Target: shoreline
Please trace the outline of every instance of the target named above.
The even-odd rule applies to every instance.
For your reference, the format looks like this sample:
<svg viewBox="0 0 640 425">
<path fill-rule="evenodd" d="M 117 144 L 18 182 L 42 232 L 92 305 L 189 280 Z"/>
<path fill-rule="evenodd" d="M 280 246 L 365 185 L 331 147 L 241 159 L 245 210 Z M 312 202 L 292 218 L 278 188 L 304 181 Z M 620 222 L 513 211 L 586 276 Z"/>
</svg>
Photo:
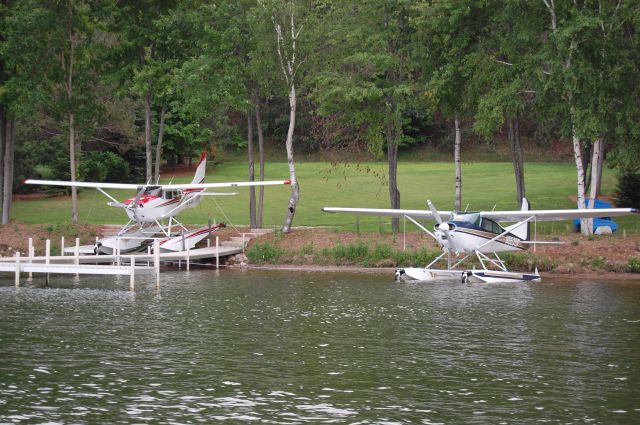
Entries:
<svg viewBox="0 0 640 425">
<path fill-rule="evenodd" d="M 225 267 L 258 270 L 285 270 L 309 272 L 318 271 L 372 273 L 393 273 L 396 269 L 406 267 L 424 267 L 439 249 L 434 241 L 417 232 L 408 232 L 400 237 L 387 234 L 344 231 L 332 228 L 296 227 L 289 233 L 269 233 L 251 240 L 245 250 L 245 265 L 226 264 Z M 566 279 L 585 279 L 594 278 L 612 280 L 640 281 L 640 274 L 637 270 L 640 263 L 640 234 L 616 234 L 586 238 L 576 233 L 555 235 L 544 235 L 543 238 L 561 241 L 562 245 L 539 245 L 526 252 L 504 257 L 510 270 L 526 272 L 537 268 L 543 278 Z M 51 239 L 53 251 L 60 249 L 62 235 L 66 237 L 66 246 L 72 245 L 76 237 L 80 238 L 81 244 L 93 244 L 97 236 L 101 237 L 110 225 L 34 225 L 13 221 L 10 225 L 0 226 L 0 256 L 13 256 L 16 251 L 26 252 L 28 237 L 32 237 L 37 252 L 43 252 L 45 239 Z M 221 242 L 227 240 L 248 229 L 242 228 L 232 229 L 227 228 L 217 232 Z M 470 265 L 461 268 L 474 268 Z"/>
<path fill-rule="evenodd" d="M 226 265 L 223 267 L 234 270 L 267 270 L 305 272 L 322 272 L 337 273 L 341 272 L 352 273 L 380 274 L 385 273 L 393 274 L 395 270 L 403 267 L 376 267 L 346 266 L 297 265 L 291 264 L 248 264 L 246 265 Z M 540 273 L 543 281 L 550 278 L 559 278 L 569 280 L 587 280 L 595 278 L 610 281 L 614 280 L 627 281 L 637 281 L 640 285 L 640 274 L 636 273 L 618 272 L 601 272 L 595 271 L 591 273 L 582 272 L 578 273 L 568 273 L 546 272 Z"/>
</svg>

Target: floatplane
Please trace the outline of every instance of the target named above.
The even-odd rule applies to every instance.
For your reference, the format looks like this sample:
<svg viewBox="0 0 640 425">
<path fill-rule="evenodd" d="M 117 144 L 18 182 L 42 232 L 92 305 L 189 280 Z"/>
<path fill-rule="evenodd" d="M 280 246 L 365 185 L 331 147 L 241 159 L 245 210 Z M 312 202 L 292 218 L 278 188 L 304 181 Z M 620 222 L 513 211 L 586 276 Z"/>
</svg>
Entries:
<svg viewBox="0 0 640 425">
<path fill-rule="evenodd" d="M 207 154 L 203 152 L 198 163 L 192 183 L 178 184 L 131 184 L 92 182 L 78 182 L 28 179 L 23 183 L 37 185 L 94 188 L 110 199 L 109 206 L 123 209 L 130 220 L 113 236 L 99 239 L 91 250 L 95 254 L 113 254 L 116 249 L 123 253 L 143 250 L 153 238 L 160 237 L 160 248 L 164 251 L 182 251 L 192 248 L 199 242 L 216 230 L 225 227 L 224 222 L 190 231 L 181 222 L 176 219 L 177 215 L 186 209 L 196 207 L 205 196 L 236 196 L 238 192 L 207 192 L 207 189 L 218 188 L 233 188 L 255 186 L 282 185 L 290 184 L 290 180 L 246 182 L 234 182 L 204 183 Z M 110 190 L 136 190 L 136 195 L 121 202 L 105 191 Z"/>
<path fill-rule="evenodd" d="M 567 220 L 577 218 L 588 218 L 637 214 L 638 210 L 630 208 L 543 210 L 530 210 L 528 200 L 524 197 L 521 210 L 507 211 L 486 211 L 470 212 L 438 211 L 431 202 L 427 200 L 428 210 L 349 208 L 326 207 L 321 210 L 330 213 L 348 213 L 358 215 L 369 215 L 408 219 L 437 241 L 444 252 L 424 268 L 402 268 L 396 270 L 395 275 L 397 281 L 418 281 L 455 280 L 463 282 L 482 282 L 489 283 L 521 281 L 541 281 L 537 268 L 533 273 L 510 272 L 498 253 L 520 251 L 525 251 L 533 244 L 558 243 L 530 240 L 531 222 Z M 436 220 L 432 232 L 417 221 L 419 219 Z M 464 265 L 476 257 L 479 262 L 480 268 L 465 269 Z M 436 265 L 446 260 L 447 267 L 438 269 Z M 499 223 L 514 223 L 504 227 Z"/>
</svg>

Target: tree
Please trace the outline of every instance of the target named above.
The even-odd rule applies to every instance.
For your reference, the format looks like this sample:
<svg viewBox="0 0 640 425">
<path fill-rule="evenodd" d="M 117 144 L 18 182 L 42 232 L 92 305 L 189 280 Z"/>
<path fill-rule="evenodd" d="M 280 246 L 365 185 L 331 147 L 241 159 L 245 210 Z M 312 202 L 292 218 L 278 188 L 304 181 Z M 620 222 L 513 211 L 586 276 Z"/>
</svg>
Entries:
<svg viewBox="0 0 640 425">
<path fill-rule="evenodd" d="M 95 44 L 92 37 L 95 26 L 94 14 L 99 8 L 99 3 L 80 0 L 60 0 L 44 4 L 34 1 L 26 0 L 13 7 L 7 23 L 7 40 L 4 47 L 6 58 L 15 72 L 6 89 L 16 101 L 15 111 L 24 116 L 34 112 L 38 107 L 62 121 L 68 138 L 70 180 L 75 181 L 77 177 L 77 154 L 80 149 L 79 131 L 87 125 L 98 109 L 93 102 L 94 98 L 91 94 L 94 62 L 92 56 Z M 72 223 L 78 223 L 77 192 L 75 186 L 72 190 Z M 6 178 L 9 161 L 5 161 L 5 197 L 12 191 Z M 7 145 L 6 151 L 12 154 L 13 146 Z"/>
<path fill-rule="evenodd" d="M 473 0 L 445 0 L 437 2 L 423 1 L 415 5 L 416 16 L 413 21 L 416 31 L 417 46 L 415 50 L 415 60 L 420 69 L 425 95 L 437 110 L 441 111 L 446 117 L 453 119 L 455 131 L 454 153 L 455 173 L 455 210 L 460 212 L 462 203 L 462 185 L 460 147 L 462 142 L 461 122 L 466 117 L 472 116 L 479 99 L 476 82 L 474 75 L 482 57 L 479 51 L 480 42 L 491 29 L 484 24 L 490 20 L 491 10 L 484 1 L 480 2 Z"/>
<path fill-rule="evenodd" d="M 586 204 L 587 170 L 584 148 L 589 147 L 592 153 L 591 164 L 592 169 L 591 196 L 596 196 L 599 185 L 602 153 L 605 139 L 616 141 L 620 135 L 628 134 L 628 129 L 637 134 L 637 124 L 629 126 L 630 117 L 637 108 L 637 99 L 629 98 L 630 91 L 637 94 L 637 90 L 629 90 L 628 78 L 638 77 L 637 56 L 629 48 L 637 44 L 637 35 L 633 29 L 637 23 L 637 5 L 620 2 L 596 2 L 580 1 L 557 3 L 553 0 L 542 0 L 551 30 L 547 37 L 548 42 L 542 48 L 543 66 L 550 70 L 549 77 L 545 83 L 546 93 L 549 97 L 563 100 L 557 108 L 563 110 L 569 124 L 567 132 L 572 141 L 577 173 L 578 208 L 592 207 L 593 203 Z M 592 227 L 588 220 L 583 220 L 580 226 L 584 235 L 590 234 Z"/>
<path fill-rule="evenodd" d="M 177 49 L 163 49 L 159 45 L 166 36 L 163 32 L 163 26 L 157 24 L 176 4 L 176 0 L 126 0 L 118 3 L 112 10 L 111 31 L 118 39 L 111 47 L 112 79 L 118 82 L 125 90 L 121 95 L 132 93 L 142 99 L 144 124 L 145 168 L 147 181 L 151 181 L 154 177 L 152 136 L 153 138 L 153 110 L 156 103 L 160 105 L 160 122 L 164 124 L 164 115 L 168 108 L 159 95 L 171 72 L 171 52 L 181 52 Z M 156 153 L 161 150 L 164 126 L 160 126 L 158 134 L 158 143 Z"/>
<path fill-rule="evenodd" d="M 11 113 L 9 106 L 9 100 L 5 89 L 9 79 L 12 77 L 12 72 L 7 68 L 3 50 L 0 50 L 0 201 L 3 213 L 1 223 L 5 224 L 9 223 L 11 204 L 11 200 L 12 188 L 10 183 L 6 189 L 4 183 L 13 181 L 13 173 L 11 168 L 13 165 L 13 160 L 12 149 L 14 145 L 14 133 L 13 129 L 15 120 Z M 5 0 L 0 5 L 0 46 L 4 45 L 6 41 L 6 26 L 9 10 L 9 1 Z M 5 197 L 5 193 L 9 193 L 9 195 Z"/>
<path fill-rule="evenodd" d="M 288 204 L 287 211 L 282 229 L 285 234 L 290 232 L 296 209 L 300 196 L 300 186 L 297 178 L 293 154 L 293 142 L 296 119 L 297 98 L 296 91 L 297 76 L 299 68 L 302 63 L 298 42 L 303 26 L 299 23 L 301 8 L 297 7 L 294 0 L 276 1 L 262 3 L 269 14 L 272 22 L 276 40 L 276 51 L 282 75 L 287 87 L 289 102 L 289 124 L 285 143 L 291 188 L 291 194 Z"/>
<path fill-rule="evenodd" d="M 481 60 L 474 76 L 479 96 L 478 107 L 475 115 L 474 130 L 489 137 L 505 127 L 511 150 L 516 186 L 516 200 L 520 205 L 526 194 L 524 171 L 524 160 L 520 134 L 520 121 L 534 106 L 536 98 L 539 67 L 535 56 L 539 54 L 539 37 L 538 26 L 542 21 L 535 5 L 518 1 L 504 1 L 497 4 L 487 4 L 491 9 L 486 25 L 493 29 L 480 42 L 478 46 Z"/>
<path fill-rule="evenodd" d="M 336 3 L 320 11 L 323 23 L 316 35 L 317 58 L 314 65 L 320 70 L 314 79 L 315 89 L 312 97 L 319 103 L 319 113 L 327 117 L 338 117 L 342 125 L 353 124 L 365 130 L 369 148 L 376 156 L 382 156 L 385 146 L 388 165 L 389 196 L 391 208 L 400 208 L 400 193 L 397 182 L 398 149 L 405 141 L 403 129 L 408 113 L 415 105 L 413 76 L 408 58 L 409 54 L 408 42 L 411 29 L 408 22 L 411 1 L 370 1 Z M 398 231 L 398 220 L 394 219 L 391 226 L 394 232 Z"/>
</svg>

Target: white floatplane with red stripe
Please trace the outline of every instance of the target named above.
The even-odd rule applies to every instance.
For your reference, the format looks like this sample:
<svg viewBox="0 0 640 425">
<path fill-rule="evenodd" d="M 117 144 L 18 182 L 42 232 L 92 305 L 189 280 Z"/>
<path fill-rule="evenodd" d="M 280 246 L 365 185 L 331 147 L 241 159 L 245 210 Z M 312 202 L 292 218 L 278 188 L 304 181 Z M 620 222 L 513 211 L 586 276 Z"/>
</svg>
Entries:
<svg viewBox="0 0 640 425">
<path fill-rule="evenodd" d="M 444 252 L 424 268 L 404 268 L 396 270 L 395 275 L 397 281 L 421 281 L 454 280 L 465 282 L 484 282 L 489 283 L 506 282 L 539 281 L 541 278 L 537 270 L 530 273 L 510 272 L 498 253 L 527 250 L 530 245 L 536 244 L 555 243 L 530 240 L 530 225 L 532 221 L 545 221 L 568 220 L 575 218 L 611 217 L 638 213 L 637 209 L 629 208 L 548 210 L 529 210 L 529 201 L 525 198 L 522 203 L 522 209 L 513 211 L 489 211 L 467 212 L 439 211 L 427 200 L 429 210 L 350 208 L 324 207 L 323 212 L 407 218 L 436 240 Z M 419 219 L 436 220 L 434 231 L 430 231 L 417 221 Z M 465 263 L 476 257 L 480 265 L 479 269 L 464 268 Z M 433 266 L 446 260 L 447 269 L 438 269 Z M 515 223 L 504 227 L 500 223 Z"/>
<path fill-rule="evenodd" d="M 232 196 L 238 194 L 230 192 L 207 192 L 207 189 L 218 188 L 233 188 L 255 186 L 282 185 L 290 184 L 290 180 L 241 182 L 204 183 L 207 155 L 204 151 L 201 156 L 192 182 L 183 184 L 146 184 L 142 185 L 114 183 L 80 182 L 29 179 L 24 181 L 25 184 L 91 188 L 95 188 L 111 200 L 107 205 L 124 209 L 130 221 L 114 236 L 103 238 L 96 242 L 94 253 L 112 254 L 117 250 L 122 253 L 143 250 L 156 237 L 161 237 L 160 246 L 163 251 L 179 251 L 192 248 L 213 231 L 222 228 L 224 224 L 192 230 L 188 229 L 174 217 L 186 209 L 196 207 L 201 201 L 203 196 Z M 128 189 L 136 191 L 136 195 L 120 202 L 104 190 L 110 189 Z"/>
</svg>

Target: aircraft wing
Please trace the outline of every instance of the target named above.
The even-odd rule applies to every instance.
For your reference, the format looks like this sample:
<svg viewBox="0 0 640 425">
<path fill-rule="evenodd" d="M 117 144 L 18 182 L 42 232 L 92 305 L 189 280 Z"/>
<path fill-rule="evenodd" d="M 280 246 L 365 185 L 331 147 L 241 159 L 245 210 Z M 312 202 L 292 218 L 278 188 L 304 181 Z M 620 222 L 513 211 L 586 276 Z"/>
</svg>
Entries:
<svg viewBox="0 0 640 425">
<path fill-rule="evenodd" d="M 356 215 L 365 215 L 401 218 L 405 216 L 409 216 L 413 218 L 428 219 L 435 220 L 433 213 L 428 210 L 418 210 L 396 209 L 382 209 L 360 208 L 347 208 L 325 207 L 321 211 L 331 213 L 348 213 Z M 452 215 L 450 211 L 437 211 L 443 217 Z"/>
<path fill-rule="evenodd" d="M 634 214 L 638 214 L 639 210 L 632 208 L 606 208 L 602 209 L 568 209 L 554 210 L 496 211 L 486 211 L 480 212 L 480 215 L 495 221 L 501 221 L 516 222 L 524 220 L 533 216 L 538 221 L 553 221 L 570 220 L 576 218 L 586 218 L 607 217 L 620 216 Z"/>
<path fill-rule="evenodd" d="M 108 183 L 59 181 L 53 180 L 43 180 L 29 179 L 24 181 L 25 184 L 31 184 L 57 186 L 93 188 L 106 189 L 137 189 L 141 187 L 152 186 L 160 186 L 164 189 L 196 189 L 219 188 L 233 187 L 256 186 L 279 185 L 290 184 L 290 180 L 270 181 L 240 182 L 204 183 L 196 184 L 192 183 L 161 185 L 140 184 Z"/>
<path fill-rule="evenodd" d="M 260 186 L 279 185 L 289 185 L 291 180 L 279 180 L 277 181 L 265 181 L 243 182 L 231 182 L 209 183 L 201 183 L 197 184 L 191 183 L 177 184 L 161 185 L 163 189 L 196 189 L 219 188 L 242 187 Z"/>
<path fill-rule="evenodd" d="M 28 179 L 22 183 L 29 184 L 44 185 L 55 186 L 78 187 L 94 188 L 107 189 L 138 189 L 141 185 L 132 184 L 116 183 L 106 183 L 86 182 L 78 181 L 74 182 L 68 181 L 44 180 Z"/>
</svg>

